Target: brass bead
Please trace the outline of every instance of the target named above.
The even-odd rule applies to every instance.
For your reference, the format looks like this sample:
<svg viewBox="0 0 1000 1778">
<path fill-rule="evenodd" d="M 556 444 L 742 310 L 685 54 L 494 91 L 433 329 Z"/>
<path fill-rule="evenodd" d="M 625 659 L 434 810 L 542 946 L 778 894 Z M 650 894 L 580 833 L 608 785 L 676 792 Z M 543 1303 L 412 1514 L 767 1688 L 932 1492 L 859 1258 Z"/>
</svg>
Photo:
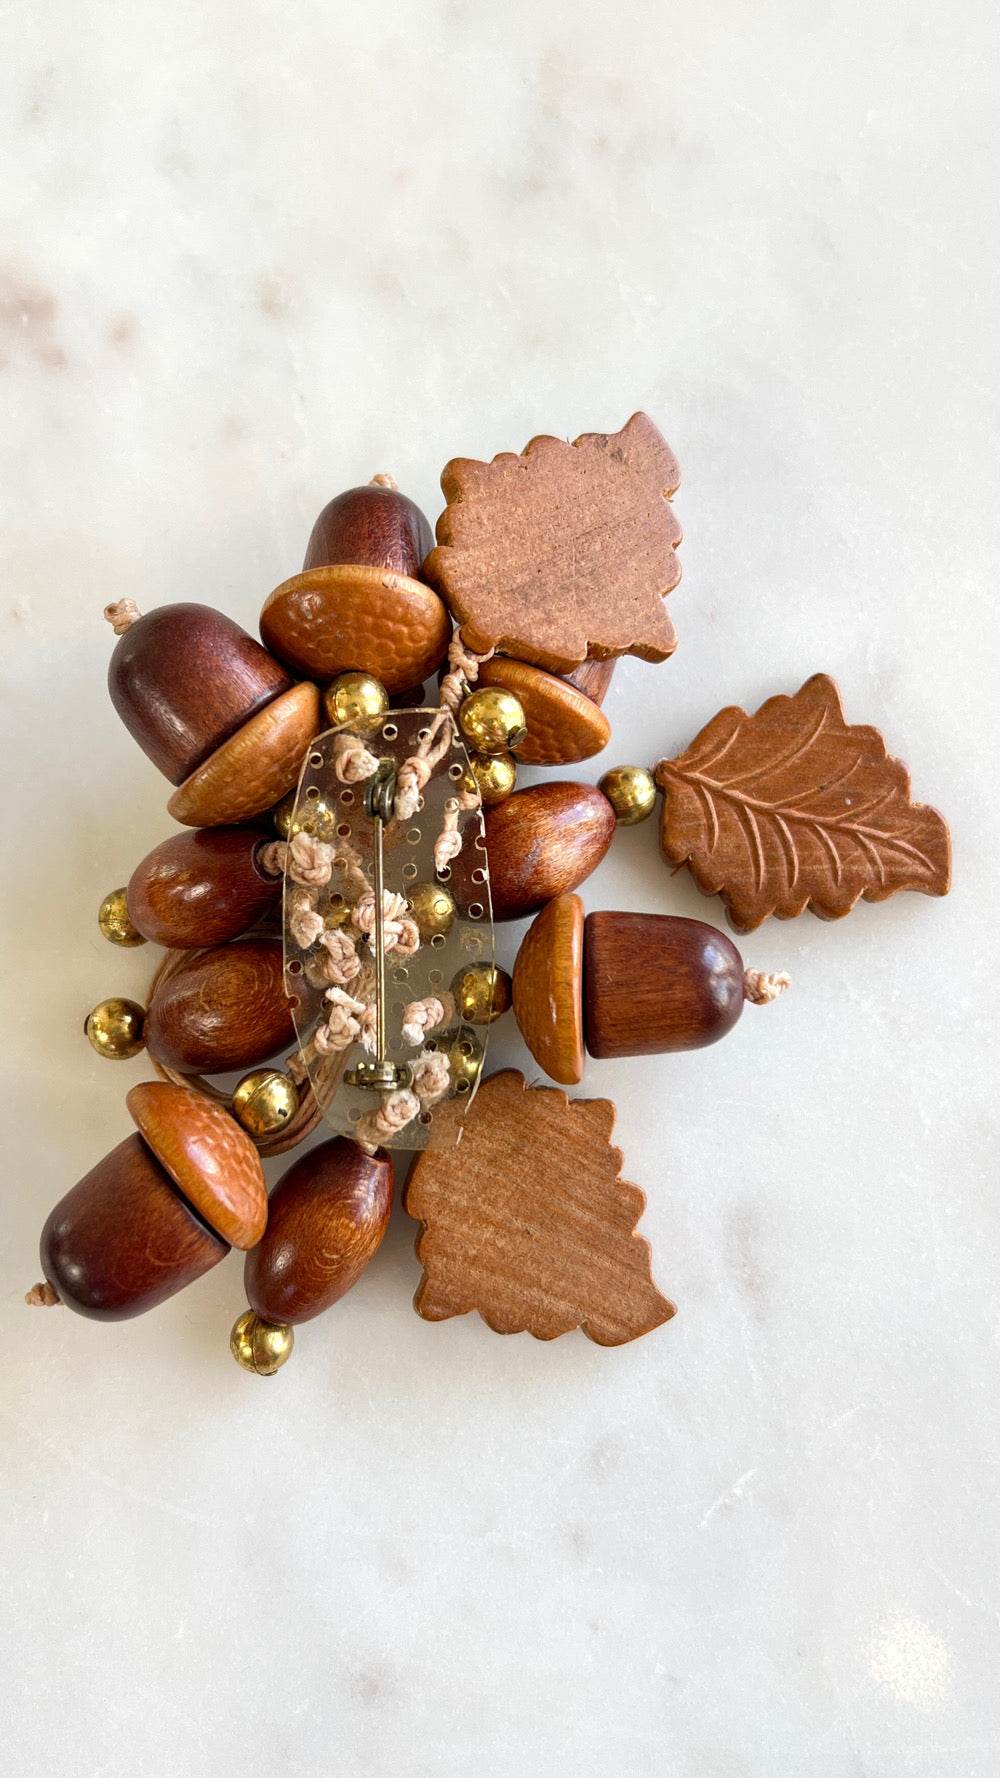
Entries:
<svg viewBox="0 0 1000 1778">
<path fill-rule="evenodd" d="M 249 1309 L 236 1320 L 230 1336 L 230 1348 L 237 1362 L 246 1370 L 262 1376 L 272 1376 L 287 1361 L 293 1349 L 294 1333 L 291 1326 L 269 1323 Z"/>
<path fill-rule="evenodd" d="M 297 796 L 297 791 L 294 787 L 271 809 L 271 819 L 279 838 L 286 841 L 290 838 L 292 816 Z"/>
<path fill-rule="evenodd" d="M 128 914 L 125 887 L 110 892 L 103 900 L 98 913 L 98 924 L 105 938 L 116 945 L 131 948 L 144 944 L 147 940 L 134 926 Z"/>
<path fill-rule="evenodd" d="M 625 766 L 607 771 L 599 781 L 598 787 L 611 803 L 620 826 L 638 824 L 652 814 L 656 804 L 656 786 L 652 775 L 642 767 Z"/>
<path fill-rule="evenodd" d="M 501 752 L 494 754 L 474 754 L 469 757 L 473 776 L 485 807 L 492 807 L 504 800 L 514 790 L 516 782 L 516 761 L 510 752 Z"/>
<path fill-rule="evenodd" d="M 449 932 L 456 916 L 456 905 L 453 897 L 444 886 L 433 882 L 417 882 L 408 891 L 409 907 L 418 929 L 421 940 L 426 942 L 437 935 L 444 935 Z"/>
<path fill-rule="evenodd" d="M 295 1116 L 299 1102 L 298 1090 L 290 1077 L 278 1070 L 262 1068 L 250 1072 L 241 1079 L 232 1094 L 232 1112 L 238 1123 L 254 1138 L 262 1137 L 282 1128 Z"/>
<path fill-rule="evenodd" d="M 448 1047 L 447 1054 L 449 1062 L 452 1092 L 464 1094 L 475 1085 L 482 1069 L 484 1053 L 483 1046 L 466 1033 L 458 1038 Z"/>
<path fill-rule="evenodd" d="M 97 1053 L 109 1059 L 128 1059 L 138 1054 L 144 1047 L 143 1030 L 145 1010 L 133 1001 L 120 997 L 111 997 L 98 1004 L 90 1013 L 85 1023 L 86 1036 Z"/>
<path fill-rule="evenodd" d="M 490 1024 L 504 1014 L 511 1005 L 511 978 L 506 972 L 488 963 L 483 962 L 466 966 L 457 973 L 452 982 L 451 989 L 459 1016 L 470 1024 Z"/>
<path fill-rule="evenodd" d="M 472 692 L 464 701 L 458 710 L 458 720 L 463 736 L 476 751 L 490 755 L 509 751 L 519 745 L 527 733 L 523 709 L 518 699 L 511 693 L 499 687 L 484 687 Z"/>
<path fill-rule="evenodd" d="M 340 675 L 328 686 L 323 695 L 324 710 L 331 725 L 335 726 L 381 715 L 389 706 L 388 694 L 380 682 L 371 675 L 358 671 L 350 671 Z"/>
</svg>

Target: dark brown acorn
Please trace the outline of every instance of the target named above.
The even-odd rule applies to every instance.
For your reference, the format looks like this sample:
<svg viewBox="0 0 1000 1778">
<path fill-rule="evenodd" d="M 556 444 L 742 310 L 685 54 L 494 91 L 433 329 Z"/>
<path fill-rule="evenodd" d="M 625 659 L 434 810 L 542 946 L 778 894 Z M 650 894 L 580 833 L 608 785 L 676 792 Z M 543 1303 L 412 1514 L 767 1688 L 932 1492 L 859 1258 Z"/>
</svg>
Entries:
<svg viewBox="0 0 1000 1778">
<path fill-rule="evenodd" d="M 282 584 L 267 598 L 261 614 L 261 635 L 267 647 L 295 671 L 324 683 L 347 671 L 359 671 L 376 677 L 391 697 L 411 690 L 435 672 L 446 656 L 452 624 L 444 602 L 419 577 L 422 561 L 432 541 L 429 524 L 414 503 L 380 478 L 368 486 L 351 489 L 329 503 L 316 522 L 308 544 L 303 572 Z"/>
<path fill-rule="evenodd" d="M 222 613 L 201 604 L 177 602 L 135 617 L 120 636 L 109 663 L 108 686 L 114 707 L 143 751 L 174 785 L 180 784 L 255 713 L 289 689 L 292 681 L 277 661 L 236 623 Z"/>
<path fill-rule="evenodd" d="M 127 911 L 133 926 L 147 939 L 170 948 L 188 948 L 220 944 L 239 936 L 255 925 L 273 905 L 281 890 L 281 878 L 265 873 L 258 862 L 261 847 L 273 837 L 262 830 L 243 827 L 217 827 L 173 835 L 154 848 L 136 868 L 127 887 Z"/>
<path fill-rule="evenodd" d="M 352 1287 L 369 1263 L 383 1238 L 391 1209 L 393 1186 L 391 1161 L 383 1151 L 369 1157 L 352 1141 L 340 1136 L 311 1150 L 292 1165 L 269 1196 L 268 1225 L 261 1242 L 247 1254 L 244 1275 L 247 1298 L 252 1310 L 269 1323 L 293 1327 L 326 1311 Z"/>
<path fill-rule="evenodd" d="M 48 1217 L 41 1236 L 40 1255 L 44 1277 L 62 1303 L 88 1318 L 111 1321 L 131 1318 L 157 1306 L 216 1265 L 229 1251 L 228 1245 L 195 1213 L 141 1137 L 135 1133 L 124 1140 L 63 1197 Z"/>
<path fill-rule="evenodd" d="M 592 1056 L 600 1058 L 656 1054 L 704 1047 L 725 1035 L 741 1016 L 744 1003 L 744 963 L 731 939 L 707 923 L 680 917 L 602 911 L 587 916 L 584 927 L 583 992 L 586 1047 Z"/>
<path fill-rule="evenodd" d="M 147 1049 L 156 1062 L 184 1073 L 216 1073 L 255 1067 L 295 1041 L 291 1007 L 284 990 L 282 944 L 278 938 L 245 938 L 194 957 L 158 986 L 147 1010 L 144 1031 Z"/>
</svg>

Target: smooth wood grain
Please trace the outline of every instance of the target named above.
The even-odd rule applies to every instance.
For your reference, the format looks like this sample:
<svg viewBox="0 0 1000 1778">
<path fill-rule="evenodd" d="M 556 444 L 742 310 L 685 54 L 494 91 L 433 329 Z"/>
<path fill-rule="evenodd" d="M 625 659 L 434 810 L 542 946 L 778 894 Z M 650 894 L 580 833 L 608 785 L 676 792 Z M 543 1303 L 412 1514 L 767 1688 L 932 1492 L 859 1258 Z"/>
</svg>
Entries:
<svg viewBox="0 0 1000 1778">
<path fill-rule="evenodd" d="M 597 703 L 569 682 L 529 664 L 498 655 L 481 665 L 477 684 L 500 687 L 514 694 L 523 708 L 527 733 L 524 740 L 513 750 L 519 760 L 525 763 L 553 766 L 577 762 L 597 754 L 606 746 L 611 734 L 610 724 Z"/>
<path fill-rule="evenodd" d="M 386 569 L 411 578 L 419 578 L 421 566 L 434 541 L 429 521 L 415 503 L 403 494 L 375 483 L 350 489 L 331 500 L 316 519 L 308 544 L 302 569 L 351 564 Z"/>
<path fill-rule="evenodd" d="M 270 1321 L 293 1326 L 311 1319 L 335 1304 L 356 1282 L 375 1254 L 388 1225 L 393 1189 L 392 1165 L 384 1151 L 369 1157 L 352 1141 L 339 1137 L 311 1150 L 290 1167 L 271 1194 L 267 1229 L 261 1243 L 246 1257 L 244 1279 L 248 1302 L 253 1310 Z"/>
<path fill-rule="evenodd" d="M 721 711 L 678 758 L 658 762 L 654 778 L 664 793 L 660 835 L 662 855 L 672 867 L 686 862 L 703 892 L 722 896 L 730 923 L 739 933 L 753 930 L 772 914 L 791 919 L 807 909 L 827 921 L 845 916 L 859 900 L 880 901 L 903 889 L 943 896 L 950 889 L 951 854 L 949 828 L 935 808 L 911 801 L 910 777 L 904 762 L 890 756 L 876 728 L 846 723 L 836 684 L 825 674 L 815 674 L 792 696 L 772 697 L 752 716 L 736 705 Z"/>
<path fill-rule="evenodd" d="M 225 1109 L 198 1093 L 170 1082 L 142 1082 L 126 1094 L 126 1104 L 142 1137 L 190 1204 L 227 1243 L 239 1249 L 251 1249 L 260 1238 L 267 1222 L 267 1194 L 261 1161 L 253 1142 Z"/>
<path fill-rule="evenodd" d="M 705 1047 L 727 1034 L 740 1016 L 744 1003 L 742 957 L 727 936 L 708 924 L 681 917 L 602 911 L 587 916 L 584 935 L 584 1010 L 586 1047 L 592 1056 L 602 1058 L 656 1054 Z"/>
<path fill-rule="evenodd" d="M 89 1318 L 112 1321 L 131 1318 L 157 1306 L 215 1266 L 230 1249 L 192 1210 L 140 1136 L 133 1133 L 107 1155 L 52 1209 L 41 1234 L 40 1255 L 43 1274 L 64 1305 Z"/>
<path fill-rule="evenodd" d="M 677 460 L 649 417 L 637 413 L 617 435 L 585 434 L 572 444 L 546 435 L 532 440 L 520 456 L 504 452 L 489 463 L 455 458 L 440 478 L 448 507 L 437 523 L 437 545 L 424 564 L 425 577 L 443 594 L 471 647 L 480 653 L 492 648 L 557 673 L 568 673 L 587 659 L 631 653 L 652 661 L 664 660 L 676 647 L 676 636 L 662 599 L 681 579 L 676 547 L 682 534 L 669 500 L 681 480 Z"/>
<path fill-rule="evenodd" d="M 561 895 L 547 904 L 535 918 L 521 944 L 513 971 L 512 994 L 514 1013 L 524 1041 L 545 1073 L 562 1085 L 576 1085 L 583 1076 L 584 1059 L 582 974 L 583 964 L 584 907 L 577 895 Z"/>
<path fill-rule="evenodd" d="M 291 1007 L 284 990 L 282 944 L 278 938 L 247 938 L 198 954 L 158 987 L 147 1010 L 144 1032 L 148 1052 L 154 1060 L 183 1073 L 216 1073 L 250 1068 L 267 1060 L 294 1041 Z"/>
<path fill-rule="evenodd" d="M 291 682 L 284 668 L 233 620 L 206 605 L 179 603 L 156 608 L 141 616 L 118 640 L 108 666 L 108 687 L 115 709 L 141 748 L 172 784 L 179 784 L 245 722 L 289 688 Z"/>
<path fill-rule="evenodd" d="M 224 943 L 250 929 L 273 906 L 282 889 L 281 879 L 265 875 L 256 861 L 260 846 L 275 836 L 260 827 L 217 827 L 172 835 L 153 849 L 132 873 L 126 895 L 129 918 L 144 938 L 169 948 L 191 948 Z"/>
<path fill-rule="evenodd" d="M 407 691 L 430 677 L 444 661 L 453 628 L 448 612 L 438 594 L 418 580 L 373 566 L 334 565 L 313 568 L 283 583 L 266 599 L 259 624 L 265 643 L 287 666 L 324 684 L 346 670 L 360 670 L 376 676 L 391 696 Z"/>
<path fill-rule="evenodd" d="M 617 1345 L 641 1336 L 671 1318 L 675 1308 L 652 1283 L 649 1245 L 635 1230 L 646 1204 L 643 1192 L 620 1178 L 622 1153 L 610 1143 L 616 1108 L 608 1100 L 570 1100 L 558 1089 L 527 1087 L 521 1074 L 511 1069 L 484 1080 L 466 1116 L 463 1139 L 458 1149 L 427 1149 L 416 1159 L 404 1196 L 405 1208 L 422 1225 L 415 1249 L 425 1271 L 413 1304 L 423 1319 L 440 1320 L 477 1310 L 492 1329 L 503 1334 L 525 1331 L 545 1341 L 577 1327 L 600 1345 Z"/>
<path fill-rule="evenodd" d="M 574 686 L 598 705 L 602 705 L 613 678 L 617 662 L 615 657 L 603 660 L 587 659 L 565 676 L 567 683 Z"/>
<path fill-rule="evenodd" d="M 317 686 L 301 681 L 256 714 L 194 771 L 168 800 L 168 812 L 181 824 L 198 827 L 226 825 L 252 820 L 273 806 L 297 781 L 306 747 L 323 726 L 322 704 Z"/>
<path fill-rule="evenodd" d="M 571 892 L 590 875 L 608 851 L 617 825 L 610 803 L 594 786 L 563 781 L 547 782 L 518 791 L 485 813 L 485 833 L 494 920 L 514 919 L 532 913 L 557 896 Z M 457 881 L 466 862 L 461 854 L 453 869 Z"/>
</svg>

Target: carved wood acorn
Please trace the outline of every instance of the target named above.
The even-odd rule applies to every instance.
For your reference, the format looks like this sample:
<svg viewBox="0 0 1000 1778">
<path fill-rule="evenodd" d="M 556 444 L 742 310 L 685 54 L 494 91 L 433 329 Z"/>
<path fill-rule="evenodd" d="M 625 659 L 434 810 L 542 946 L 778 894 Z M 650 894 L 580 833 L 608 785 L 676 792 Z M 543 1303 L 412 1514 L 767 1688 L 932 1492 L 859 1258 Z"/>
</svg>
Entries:
<svg viewBox="0 0 1000 1778">
<path fill-rule="evenodd" d="M 177 788 L 167 807 L 185 825 L 210 826 L 247 820 L 271 807 L 294 783 L 303 749 L 320 724 L 319 693 L 314 685 L 294 685 L 282 666 L 232 620 L 209 607 L 190 603 L 172 604 L 141 615 L 130 600 L 105 608 L 119 638 L 109 665 L 108 682 L 113 705 L 143 750 Z"/>
<path fill-rule="evenodd" d="M 416 506 L 397 490 L 376 482 L 338 495 L 321 513 L 310 538 L 302 573 L 279 585 L 266 601 L 259 621 L 264 642 L 288 667 L 325 683 L 348 670 L 371 674 L 390 694 L 409 693 L 438 669 L 446 654 L 452 627 L 441 597 L 419 578 L 422 560 L 432 541 L 429 524 Z"/>
</svg>

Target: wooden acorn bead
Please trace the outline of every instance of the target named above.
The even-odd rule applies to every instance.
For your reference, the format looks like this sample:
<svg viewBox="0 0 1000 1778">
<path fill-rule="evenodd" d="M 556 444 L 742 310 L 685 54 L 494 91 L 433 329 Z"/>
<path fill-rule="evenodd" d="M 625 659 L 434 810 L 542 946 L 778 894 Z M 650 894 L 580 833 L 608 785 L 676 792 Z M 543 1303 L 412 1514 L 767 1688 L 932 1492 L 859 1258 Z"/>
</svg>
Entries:
<svg viewBox="0 0 1000 1778">
<path fill-rule="evenodd" d="M 264 1062 L 295 1040 L 291 1007 L 284 990 L 282 944 L 279 938 L 247 938 L 198 954 L 157 986 L 147 1010 L 144 1034 L 149 1055 L 158 1063 L 183 1073 L 213 1073 L 247 1069 Z"/>
<path fill-rule="evenodd" d="M 251 717 L 289 689 L 292 683 L 284 668 L 233 620 L 206 605 L 177 602 L 134 617 L 120 636 L 109 663 L 108 684 L 113 705 L 140 747 L 172 784 L 179 785 Z"/>
<path fill-rule="evenodd" d="M 157 1306 L 214 1267 L 229 1251 L 228 1245 L 194 1212 L 143 1139 L 134 1133 L 110 1152 L 54 1207 L 43 1228 L 39 1254 L 45 1279 L 63 1304 L 88 1318 L 111 1321 L 131 1318 Z"/>
<path fill-rule="evenodd" d="M 586 1046 L 592 1057 L 603 1058 L 657 1054 L 703 1047 L 723 1037 L 738 1020 L 745 1004 L 743 958 L 728 937 L 707 923 L 681 917 L 602 911 L 588 915 L 584 929 L 583 988 Z"/>
<path fill-rule="evenodd" d="M 485 813 L 485 833 L 494 920 L 516 919 L 538 910 L 547 902 L 578 887 L 600 863 L 611 844 L 616 825 L 614 813 L 606 798 L 592 785 L 555 780 L 517 791 Z M 462 870 L 472 868 L 461 853 L 452 867 L 454 882 L 463 882 Z"/>
<path fill-rule="evenodd" d="M 383 1151 L 370 1157 L 348 1138 L 338 1137 L 309 1151 L 291 1166 L 270 1195 L 267 1227 L 263 1239 L 246 1257 L 244 1276 L 247 1299 L 252 1309 L 269 1323 L 292 1326 L 309 1320 L 327 1310 L 354 1285 L 374 1255 L 384 1235 L 391 1209 L 393 1186 L 391 1161 Z"/>
<path fill-rule="evenodd" d="M 126 1104 L 143 1138 L 189 1203 L 227 1243 L 241 1250 L 253 1247 L 260 1239 L 267 1222 L 267 1193 L 261 1162 L 253 1142 L 222 1106 L 187 1088 L 163 1081 L 142 1082 L 127 1093 Z"/>
<path fill-rule="evenodd" d="M 282 584 L 267 598 L 261 614 L 261 635 L 267 647 L 295 671 L 325 683 L 348 670 L 374 675 L 391 697 L 423 683 L 443 662 L 451 635 L 451 620 L 443 600 L 417 576 L 432 539 L 428 523 L 418 508 L 395 488 L 376 482 L 340 495 L 322 511 L 310 537 L 303 572 Z"/>
<path fill-rule="evenodd" d="M 140 935 L 169 948 L 191 948 L 225 943 L 253 927 L 273 905 L 282 888 L 281 878 L 266 874 L 257 862 L 261 847 L 273 837 L 260 828 L 217 827 L 173 835 L 154 848 L 134 870 L 125 893 L 129 918 Z"/>
<path fill-rule="evenodd" d="M 565 676 L 565 682 L 581 691 L 598 706 L 602 705 L 614 675 L 617 659 L 613 657 L 606 659 L 587 659 Z"/>
</svg>

